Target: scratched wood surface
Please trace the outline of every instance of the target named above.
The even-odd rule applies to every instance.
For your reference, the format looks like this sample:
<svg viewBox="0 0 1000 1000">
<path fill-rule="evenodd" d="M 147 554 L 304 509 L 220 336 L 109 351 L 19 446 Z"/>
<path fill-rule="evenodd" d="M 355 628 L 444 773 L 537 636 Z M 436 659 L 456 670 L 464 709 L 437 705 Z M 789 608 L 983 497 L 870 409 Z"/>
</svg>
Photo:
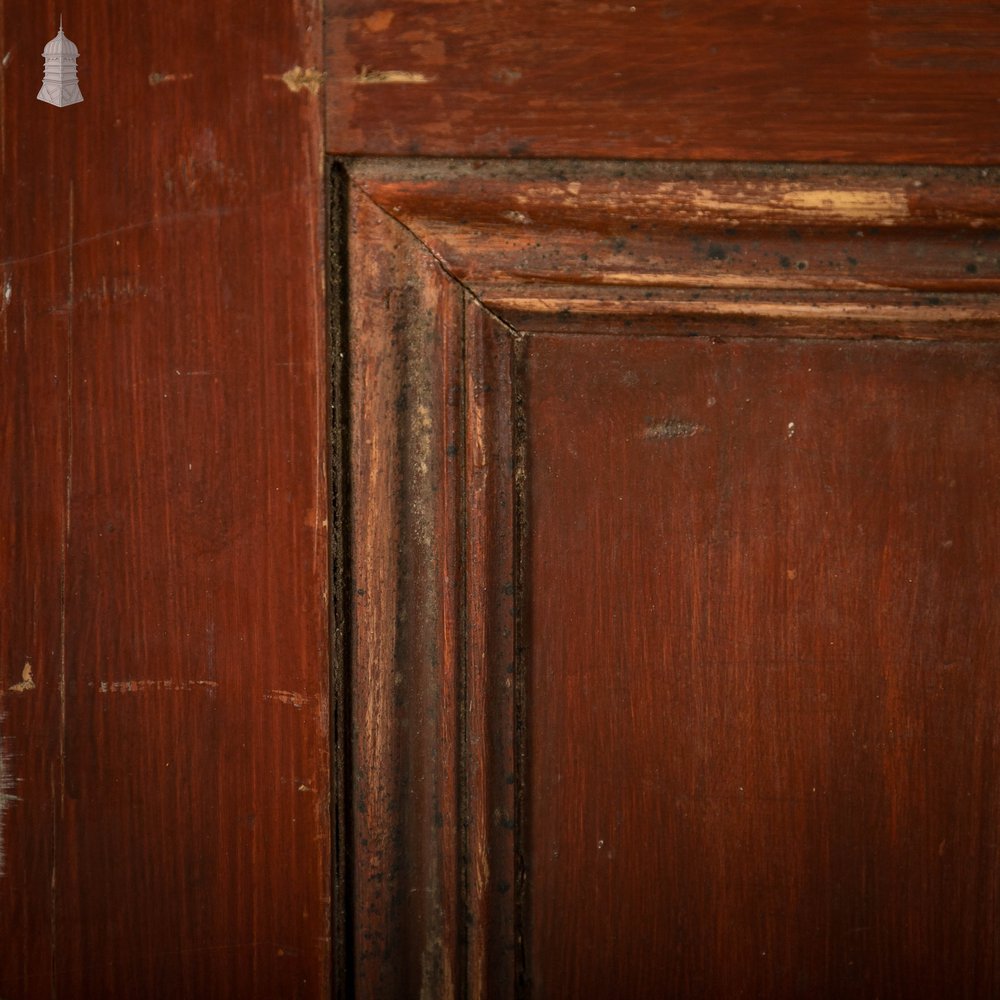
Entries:
<svg viewBox="0 0 1000 1000">
<path fill-rule="evenodd" d="M 466 294 L 411 235 L 362 194 L 353 190 L 348 200 L 349 247 L 352 537 L 351 762 L 351 838 L 349 872 L 352 882 L 354 985 L 358 997 L 450 996 L 462 977 L 460 949 L 464 931 L 461 909 L 458 759 L 462 660 L 460 538 L 462 423 L 461 356 Z"/>
<path fill-rule="evenodd" d="M 316 82 L 321 28 L 318 3 L 249 6 L 226 1 L 210 4 L 92 3 L 65 10 L 67 34 L 79 45 L 83 104 L 60 110 L 38 102 L 43 47 L 57 24 L 53 4 L 0 7 L 0 352 L 0 534 L 2 753 L 10 786 L 0 824 L 6 858 L 0 884 L 0 995 L 14 997 L 327 996 L 330 989 L 325 436 L 326 388 L 321 259 L 322 151 Z"/>
<path fill-rule="evenodd" d="M 494 2 L 348 0 L 331 6 L 326 48 L 327 92 L 326 140 L 328 151 L 344 154 L 771 160 L 910 163 L 996 163 L 1000 150 L 1000 15 L 995 4 L 974 0 L 839 0 L 769 0 L 620 0 L 513 0 Z"/>
<path fill-rule="evenodd" d="M 358 995 L 451 997 L 988 996 L 1000 989 L 999 867 L 990 832 L 998 825 L 995 661 L 1000 642 L 992 612 L 997 584 L 1000 391 L 996 175 L 988 170 L 769 168 L 531 162 L 508 164 L 361 159 L 350 164 L 352 424 L 357 629 L 353 653 L 355 916 Z"/>
</svg>

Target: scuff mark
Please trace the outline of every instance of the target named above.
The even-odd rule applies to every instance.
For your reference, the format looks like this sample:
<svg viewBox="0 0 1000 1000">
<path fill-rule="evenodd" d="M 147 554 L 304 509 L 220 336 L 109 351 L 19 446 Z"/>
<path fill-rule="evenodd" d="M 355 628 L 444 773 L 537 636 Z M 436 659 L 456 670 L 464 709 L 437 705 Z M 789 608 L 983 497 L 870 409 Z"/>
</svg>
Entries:
<svg viewBox="0 0 1000 1000">
<path fill-rule="evenodd" d="M 218 682 L 207 680 L 142 679 L 126 679 L 117 681 L 90 682 L 90 686 L 95 688 L 100 694 L 119 693 L 135 693 L 145 691 L 188 691 L 204 688 L 213 691 L 218 688 Z"/>
<path fill-rule="evenodd" d="M 266 75 L 264 79 L 279 80 L 285 84 L 291 92 L 296 93 L 304 89 L 315 95 L 319 93 L 320 88 L 325 77 L 325 73 L 315 68 L 305 68 L 297 65 L 280 76 L 272 74 Z"/>
<path fill-rule="evenodd" d="M 492 74 L 492 79 L 499 83 L 510 85 L 520 80 L 522 76 L 522 72 L 518 69 L 508 68 L 504 67 L 496 71 Z"/>
<path fill-rule="evenodd" d="M 0 66 L 5 70 L 8 66 L 12 57 L 12 50 L 8 50 L 5 54 L 0 62 Z"/>
<path fill-rule="evenodd" d="M 296 708 L 302 708 L 309 700 L 305 695 L 295 692 L 280 690 L 272 690 L 265 693 L 265 700 L 271 701 L 275 701 L 290 705 Z"/>
<path fill-rule="evenodd" d="M 9 690 L 13 692 L 24 693 L 35 689 L 36 687 L 33 675 L 33 669 L 30 662 L 25 662 L 22 672 L 22 677 L 21 681 L 10 686 Z"/>
<path fill-rule="evenodd" d="M 652 423 L 645 429 L 644 436 L 653 439 L 670 439 L 691 437 L 703 430 L 704 426 L 696 423 L 676 418 L 670 418 L 663 421 Z"/>
<path fill-rule="evenodd" d="M 180 74 L 169 73 L 151 72 L 148 77 L 150 86 L 155 86 L 169 82 L 180 82 L 192 79 L 193 73 L 178 73 Z"/>
<path fill-rule="evenodd" d="M 801 214 L 839 221 L 868 221 L 888 225 L 906 220 L 910 214 L 907 193 L 902 189 L 867 190 L 863 189 L 819 189 L 797 185 L 788 185 L 784 191 L 774 192 L 766 186 L 749 184 L 742 196 L 726 197 L 709 188 L 703 188 L 694 192 L 689 203 L 697 216 L 705 213 L 762 216 L 787 213 L 793 216 Z M 665 193 L 673 191 L 674 183 L 665 183 L 660 186 Z"/>
<path fill-rule="evenodd" d="M 429 77 L 421 72 L 398 70 L 375 70 L 363 65 L 361 69 L 354 79 L 355 84 L 428 84 L 436 77 Z"/>
<path fill-rule="evenodd" d="M 8 807 L 18 798 L 13 794 L 14 780 L 10 768 L 10 755 L 6 752 L 4 735 L 0 731 L 0 877 L 5 874 L 5 847 L 3 837 L 3 821 Z M 5 716 L 0 713 L 0 723 L 5 722 Z"/>
<path fill-rule="evenodd" d="M 0 313 L 3 317 L 3 352 L 6 354 L 8 350 L 8 322 L 6 314 L 12 299 L 12 282 L 9 273 L 5 275 L 2 300 L 2 306 L 0 306 Z"/>
<path fill-rule="evenodd" d="M 799 210 L 818 213 L 831 218 L 851 219 L 860 217 L 877 219 L 889 223 L 907 218 L 909 214 L 908 200 L 903 190 L 792 190 L 781 195 L 781 203 Z"/>
<path fill-rule="evenodd" d="M 363 24 L 368 31 L 375 33 L 381 32 L 387 29 L 391 24 L 395 16 L 395 11 L 390 9 L 385 9 L 374 12 L 363 20 Z"/>
</svg>

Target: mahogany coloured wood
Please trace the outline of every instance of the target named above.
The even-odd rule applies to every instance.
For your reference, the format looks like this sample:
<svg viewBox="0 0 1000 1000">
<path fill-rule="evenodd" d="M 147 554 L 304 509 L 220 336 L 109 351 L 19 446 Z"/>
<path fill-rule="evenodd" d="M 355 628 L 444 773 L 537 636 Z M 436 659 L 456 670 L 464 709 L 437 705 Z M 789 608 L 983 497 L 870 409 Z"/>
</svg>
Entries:
<svg viewBox="0 0 1000 1000">
<path fill-rule="evenodd" d="M 997 163 L 1000 152 L 1000 17 L 994 4 L 977 0 L 838 0 L 720 0 L 545 0 L 463 3 L 452 0 L 346 0 L 330 7 L 325 57 L 327 150 L 335 154 L 521 157 L 575 157 L 876 163 Z"/>
<path fill-rule="evenodd" d="M 536 997 L 987 997 L 1000 989 L 999 871 L 993 833 L 1000 822 L 996 728 L 998 630 L 992 611 L 1000 568 L 1000 459 L 991 443 L 1000 429 L 1000 347 L 995 345 L 710 339 L 576 335 L 571 332 L 530 336 L 525 372 L 530 558 L 524 599 L 532 622 L 526 661 L 528 977 Z"/>
<path fill-rule="evenodd" d="M 991 833 L 999 821 L 994 670 L 1000 468 L 992 447 L 1000 419 L 995 177 L 979 171 L 881 171 L 611 164 L 356 161 L 349 166 L 354 507 L 355 629 L 352 655 L 356 977 L 358 996 L 514 996 L 988 996 L 1000 986 L 995 900 L 1000 880 Z"/>
<path fill-rule="evenodd" d="M 83 104 L 61 109 L 38 102 L 42 46 L 54 35 L 59 11 L 50 4 L 0 5 L 0 588 L 2 592 L 0 730 L 9 787 L 0 824 L 6 856 L 0 884 L 0 994 L 6 997 L 324 997 L 330 990 L 330 921 L 325 322 L 322 281 L 323 160 L 316 86 L 300 86 L 305 69 L 319 72 L 320 4 L 93 3 L 64 8 L 66 33 L 79 45 Z"/>
</svg>

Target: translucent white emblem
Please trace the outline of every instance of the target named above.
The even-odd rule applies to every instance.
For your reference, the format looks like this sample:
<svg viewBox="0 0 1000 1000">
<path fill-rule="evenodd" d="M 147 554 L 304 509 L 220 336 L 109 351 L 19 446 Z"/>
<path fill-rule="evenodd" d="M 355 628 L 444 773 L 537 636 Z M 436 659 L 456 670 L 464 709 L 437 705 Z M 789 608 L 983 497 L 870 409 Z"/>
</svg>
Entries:
<svg viewBox="0 0 1000 1000">
<path fill-rule="evenodd" d="M 43 51 L 45 67 L 43 83 L 38 95 L 38 100 L 60 107 L 82 102 L 83 98 L 79 87 L 77 75 L 77 60 L 79 53 L 77 46 L 64 35 L 61 16 L 58 35 L 47 43 Z"/>
</svg>

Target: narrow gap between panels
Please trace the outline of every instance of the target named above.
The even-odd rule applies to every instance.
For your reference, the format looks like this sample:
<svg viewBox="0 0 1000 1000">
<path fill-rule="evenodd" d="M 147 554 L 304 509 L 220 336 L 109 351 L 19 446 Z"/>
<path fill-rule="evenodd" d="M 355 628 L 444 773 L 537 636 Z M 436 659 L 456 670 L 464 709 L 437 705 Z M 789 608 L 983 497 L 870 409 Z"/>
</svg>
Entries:
<svg viewBox="0 0 1000 1000">
<path fill-rule="evenodd" d="M 327 213 L 326 218 L 326 244 L 328 387 L 327 450 L 329 493 L 329 569 L 330 693 L 329 732 L 331 780 L 330 819 L 333 851 L 330 861 L 332 993 L 337 1000 L 345 1000 L 353 995 L 353 952 L 350 916 L 353 896 L 349 850 L 352 839 L 350 800 L 351 746 L 350 675 L 351 621 L 348 589 L 351 585 L 350 544 L 349 397 L 348 178 L 342 163 L 328 158 L 326 168 Z"/>
</svg>

